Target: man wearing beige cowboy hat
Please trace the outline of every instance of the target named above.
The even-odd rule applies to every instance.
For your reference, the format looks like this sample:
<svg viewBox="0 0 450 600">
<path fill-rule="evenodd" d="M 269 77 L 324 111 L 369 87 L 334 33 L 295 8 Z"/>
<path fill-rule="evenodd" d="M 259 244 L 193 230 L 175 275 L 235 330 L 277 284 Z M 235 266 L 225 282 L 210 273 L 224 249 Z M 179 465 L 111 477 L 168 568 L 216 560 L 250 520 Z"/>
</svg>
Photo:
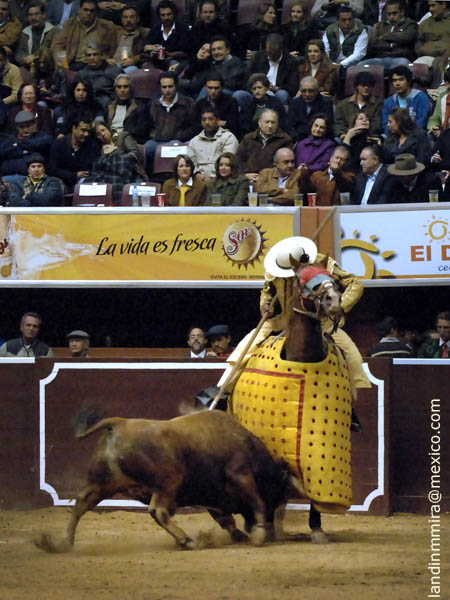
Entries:
<svg viewBox="0 0 450 600">
<path fill-rule="evenodd" d="M 324 268 L 328 271 L 342 291 L 341 303 L 343 314 L 339 326 L 332 336 L 337 345 L 344 351 L 348 364 L 353 396 L 356 398 L 356 388 L 369 388 L 371 385 L 363 369 L 361 354 L 352 340 L 342 329 L 345 320 L 345 316 L 356 304 L 363 294 L 363 287 L 358 278 L 354 275 L 343 270 L 334 259 L 319 253 L 314 242 L 307 237 L 295 236 L 282 240 L 273 246 L 267 254 L 264 262 L 266 282 L 261 292 L 260 305 L 262 314 L 268 312 L 269 316 L 242 360 L 242 369 L 259 344 L 267 338 L 273 332 L 280 332 L 287 329 L 289 314 L 289 306 L 292 295 L 294 273 L 290 261 L 290 256 L 306 265 L 312 265 Z M 241 360 L 241 354 L 252 331 L 239 344 L 227 360 L 234 365 Z M 323 332 L 331 332 L 335 324 L 329 319 L 323 319 L 322 324 Z M 230 370 L 226 370 L 218 385 L 223 385 Z M 241 370 L 230 381 L 231 387 L 235 382 Z M 276 299 L 273 304 L 272 301 L 276 294 Z"/>
<path fill-rule="evenodd" d="M 387 168 L 389 174 L 395 176 L 396 182 L 394 191 L 395 203 L 401 203 L 428 202 L 428 192 L 429 188 L 425 166 L 421 163 L 417 162 L 415 156 L 411 154 L 400 154 L 395 159 L 395 163 L 391 165 Z"/>
</svg>

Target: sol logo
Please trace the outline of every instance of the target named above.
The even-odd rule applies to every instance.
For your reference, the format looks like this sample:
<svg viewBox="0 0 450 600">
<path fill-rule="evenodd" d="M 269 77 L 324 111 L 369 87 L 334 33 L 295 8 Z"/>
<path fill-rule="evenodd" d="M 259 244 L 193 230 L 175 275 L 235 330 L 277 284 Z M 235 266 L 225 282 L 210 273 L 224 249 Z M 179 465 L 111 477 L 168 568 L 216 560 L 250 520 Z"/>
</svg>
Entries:
<svg viewBox="0 0 450 600">
<path fill-rule="evenodd" d="M 239 269 L 242 265 L 246 267 L 259 259 L 265 246 L 264 243 L 266 240 L 259 226 L 254 222 L 242 220 L 232 223 L 225 231 L 222 240 L 222 245 L 225 256 L 232 262 L 238 264 Z"/>
<path fill-rule="evenodd" d="M 423 226 L 426 230 L 425 234 L 431 241 L 435 241 L 439 242 L 445 239 L 445 238 L 450 239 L 450 228 L 448 220 L 444 218 L 437 218 L 433 215 L 433 219 Z"/>
</svg>

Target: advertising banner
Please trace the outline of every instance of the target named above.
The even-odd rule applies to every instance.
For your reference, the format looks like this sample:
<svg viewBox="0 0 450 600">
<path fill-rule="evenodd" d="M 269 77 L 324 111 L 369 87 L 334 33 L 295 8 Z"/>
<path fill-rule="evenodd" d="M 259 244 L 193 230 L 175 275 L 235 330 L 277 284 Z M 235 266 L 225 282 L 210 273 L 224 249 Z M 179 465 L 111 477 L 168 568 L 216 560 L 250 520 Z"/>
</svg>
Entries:
<svg viewBox="0 0 450 600">
<path fill-rule="evenodd" d="M 228 282 L 264 280 L 263 260 L 269 248 L 281 239 L 299 233 L 299 209 L 289 209 L 206 211 L 175 211 L 171 209 L 161 209 L 150 212 L 118 212 L 105 209 L 96 209 L 95 213 L 73 214 L 14 214 L 10 216 L 9 247 L 12 252 L 13 268 L 4 272 L 9 278 L 17 280 L 75 281 L 189 281 Z"/>
<path fill-rule="evenodd" d="M 410 208 L 395 210 L 357 210 L 340 212 L 341 242 L 341 263 L 344 269 L 366 280 L 407 279 L 427 279 L 450 278 L 450 207 L 435 205 L 421 209 Z"/>
</svg>

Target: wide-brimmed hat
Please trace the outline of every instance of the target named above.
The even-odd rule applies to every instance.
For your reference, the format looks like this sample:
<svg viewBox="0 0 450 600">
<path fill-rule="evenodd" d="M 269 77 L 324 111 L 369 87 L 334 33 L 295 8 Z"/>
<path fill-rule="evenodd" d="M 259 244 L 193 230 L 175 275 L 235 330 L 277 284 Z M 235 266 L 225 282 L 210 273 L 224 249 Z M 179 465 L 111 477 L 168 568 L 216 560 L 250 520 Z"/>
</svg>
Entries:
<svg viewBox="0 0 450 600">
<path fill-rule="evenodd" d="M 387 170 L 391 175 L 406 176 L 415 175 L 421 172 L 425 169 L 425 165 L 421 163 L 417 162 L 415 156 L 411 154 L 399 154 L 395 159 L 395 163 L 389 166 Z"/>
<path fill-rule="evenodd" d="M 283 239 L 273 246 L 269 251 L 266 256 L 264 263 L 265 270 L 274 277 L 280 277 L 285 278 L 294 276 L 295 274 L 290 261 L 290 256 L 299 262 L 302 258 L 307 259 L 304 264 L 313 263 L 316 259 L 318 251 L 315 243 L 307 237 L 295 236 Z"/>
</svg>

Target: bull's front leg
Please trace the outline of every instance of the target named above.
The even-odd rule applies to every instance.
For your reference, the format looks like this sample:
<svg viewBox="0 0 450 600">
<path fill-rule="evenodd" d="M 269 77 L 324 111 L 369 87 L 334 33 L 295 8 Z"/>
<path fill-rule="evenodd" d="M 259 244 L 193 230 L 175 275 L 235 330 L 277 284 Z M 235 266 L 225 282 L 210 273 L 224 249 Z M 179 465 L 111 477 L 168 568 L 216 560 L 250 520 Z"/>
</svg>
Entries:
<svg viewBox="0 0 450 600">
<path fill-rule="evenodd" d="M 169 534 L 173 536 L 178 546 L 182 549 L 189 550 L 195 547 L 194 541 L 171 519 L 169 508 L 174 502 L 175 495 L 169 494 L 159 491 L 155 491 L 152 496 L 148 511 L 154 519 L 156 523 L 166 530 Z"/>
</svg>

